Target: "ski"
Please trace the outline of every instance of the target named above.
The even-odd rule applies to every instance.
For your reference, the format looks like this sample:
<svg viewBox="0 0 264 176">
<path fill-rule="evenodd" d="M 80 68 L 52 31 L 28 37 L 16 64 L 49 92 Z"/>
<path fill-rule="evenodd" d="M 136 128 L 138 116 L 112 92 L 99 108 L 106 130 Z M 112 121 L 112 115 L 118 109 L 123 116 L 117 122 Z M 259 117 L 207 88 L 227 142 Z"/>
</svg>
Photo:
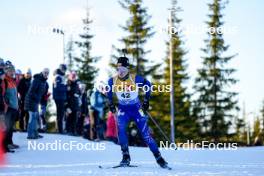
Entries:
<svg viewBox="0 0 264 176">
<path fill-rule="evenodd" d="M 119 165 L 113 166 L 105 167 L 101 165 L 97 166 L 101 169 L 109 169 L 124 168 L 128 168 L 126 167 L 130 168 L 128 167 L 132 168 L 139 167 L 136 165 Z M 173 169 L 167 165 L 163 167 L 160 168 L 164 169 L 171 170 Z"/>
<path fill-rule="evenodd" d="M 173 169 L 167 165 L 166 165 L 160 168 L 164 169 L 171 170 Z"/>
<path fill-rule="evenodd" d="M 116 165 L 118 166 L 114 166 L 111 168 L 115 168 L 128 167 L 139 167 L 136 165 Z"/>
<path fill-rule="evenodd" d="M 101 169 L 110 169 L 123 168 L 128 168 L 126 167 L 130 168 L 128 167 L 132 168 L 139 167 L 136 165 L 118 165 L 114 166 L 104 167 L 100 165 L 98 167 Z"/>
</svg>

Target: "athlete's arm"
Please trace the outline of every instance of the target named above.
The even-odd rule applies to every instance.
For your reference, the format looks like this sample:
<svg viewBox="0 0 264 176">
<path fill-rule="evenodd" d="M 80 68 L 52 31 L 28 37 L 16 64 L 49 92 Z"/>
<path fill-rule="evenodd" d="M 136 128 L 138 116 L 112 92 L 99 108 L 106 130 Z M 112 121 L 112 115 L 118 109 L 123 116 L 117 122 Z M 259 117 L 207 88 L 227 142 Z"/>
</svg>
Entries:
<svg viewBox="0 0 264 176">
<path fill-rule="evenodd" d="M 113 93 L 112 89 L 113 85 L 113 78 L 110 78 L 108 82 L 108 86 L 106 92 L 107 90 L 107 97 L 109 101 L 109 107 L 111 112 L 114 113 L 116 112 L 116 109 L 114 104 L 113 103 Z"/>
<path fill-rule="evenodd" d="M 113 93 L 112 89 L 113 85 L 113 78 L 110 78 L 108 81 L 107 93 L 107 97 L 109 101 L 109 104 L 113 104 Z"/>
</svg>

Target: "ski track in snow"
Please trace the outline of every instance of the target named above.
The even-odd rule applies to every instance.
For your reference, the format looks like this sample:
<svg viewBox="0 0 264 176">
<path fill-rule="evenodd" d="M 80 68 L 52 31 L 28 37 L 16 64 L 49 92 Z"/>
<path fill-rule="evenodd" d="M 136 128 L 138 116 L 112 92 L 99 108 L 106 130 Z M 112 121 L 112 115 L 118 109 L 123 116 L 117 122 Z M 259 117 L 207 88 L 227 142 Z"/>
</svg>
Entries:
<svg viewBox="0 0 264 176">
<path fill-rule="evenodd" d="M 109 142 L 102 141 L 106 144 L 106 149 L 102 151 L 80 151 L 76 150 L 68 151 L 29 151 L 27 148 L 27 144 L 26 133 L 14 133 L 14 142 L 20 145 L 20 149 L 17 150 L 15 154 L 6 154 L 6 165 L 2 168 L 0 168 L 0 176 L 82 176 L 86 175 L 111 176 L 124 176 L 122 175 L 134 176 L 138 175 L 143 176 L 158 176 L 162 175 L 175 176 L 259 176 L 264 175 L 264 147 L 244 148 L 240 148 L 235 151 L 212 151 L 208 150 L 200 151 L 170 150 L 160 150 L 173 169 L 171 171 L 159 168 L 154 159 L 151 153 L 147 148 L 137 147 L 131 147 L 130 150 L 132 160 L 131 164 L 138 165 L 139 167 L 133 168 L 101 169 L 97 166 L 113 166 L 118 164 L 121 158 L 120 147 Z M 63 142 L 67 142 L 71 140 L 86 143 L 99 144 L 81 138 L 54 134 L 44 134 L 44 138 L 35 142 L 53 142 L 56 140 L 60 140 Z"/>
</svg>

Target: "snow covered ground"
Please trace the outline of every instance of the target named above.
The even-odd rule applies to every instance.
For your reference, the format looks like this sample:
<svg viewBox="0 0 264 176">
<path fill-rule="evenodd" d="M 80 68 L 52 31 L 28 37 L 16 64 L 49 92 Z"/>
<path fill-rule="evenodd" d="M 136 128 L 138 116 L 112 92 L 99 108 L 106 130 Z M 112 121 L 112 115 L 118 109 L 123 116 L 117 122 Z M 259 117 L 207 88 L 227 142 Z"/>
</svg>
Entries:
<svg viewBox="0 0 264 176">
<path fill-rule="evenodd" d="M 197 176 L 256 176 L 264 175 L 264 147 L 240 148 L 235 151 L 229 151 L 205 150 L 201 151 L 189 150 L 162 150 L 163 155 L 169 163 L 169 165 L 174 169 L 170 171 L 159 168 L 148 148 L 131 147 L 130 151 L 132 159 L 132 164 L 140 166 L 136 168 L 100 169 L 98 165 L 107 166 L 113 166 L 120 162 L 121 156 L 119 146 L 115 145 L 110 142 L 103 142 L 106 144 L 92 142 L 78 137 L 65 136 L 52 134 L 44 134 L 44 138 L 36 141 L 38 143 L 50 143 L 58 140 L 63 144 L 72 141 L 79 142 L 84 145 L 88 143 L 94 149 L 100 149 L 105 148 L 105 150 L 80 150 L 75 149 L 71 151 L 67 151 L 59 150 L 55 151 L 51 150 L 28 150 L 28 141 L 25 133 L 14 133 L 14 143 L 21 145 L 15 154 L 7 154 L 6 159 L 6 164 L 4 168 L 0 168 L 0 176 L 61 176 L 106 175 L 112 176 L 119 175 L 131 175 L 150 176 L 154 175 Z"/>
</svg>

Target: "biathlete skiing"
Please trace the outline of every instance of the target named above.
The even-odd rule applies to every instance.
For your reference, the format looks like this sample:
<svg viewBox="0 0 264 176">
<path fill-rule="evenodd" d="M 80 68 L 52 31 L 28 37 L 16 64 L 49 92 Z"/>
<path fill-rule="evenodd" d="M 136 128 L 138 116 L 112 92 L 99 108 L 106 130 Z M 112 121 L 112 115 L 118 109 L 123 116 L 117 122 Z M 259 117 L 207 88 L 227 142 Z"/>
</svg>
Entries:
<svg viewBox="0 0 264 176">
<path fill-rule="evenodd" d="M 144 113 L 149 109 L 149 102 L 151 94 L 151 83 L 146 79 L 141 76 L 130 73 L 129 68 L 129 58 L 125 57 L 119 57 L 117 63 L 117 69 L 118 75 L 109 79 L 108 83 L 108 87 L 107 94 L 109 101 L 109 108 L 112 113 L 117 113 L 117 119 L 118 139 L 121 149 L 123 157 L 120 163 L 119 167 L 129 167 L 131 159 L 129 154 L 128 141 L 126 130 L 128 124 L 132 119 L 136 124 L 138 128 L 145 143 L 146 143 L 153 154 L 159 166 L 163 168 L 169 168 L 167 163 L 161 155 L 157 144 L 150 134 L 149 128 L 147 122 L 147 118 Z M 144 100 L 142 105 L 139 98 L 139 92 L 137 87 L 141 87 L 146 86 L 150 87 L 145 93 Z M 115 94 L 118 100 L 118 112 L 113 100 L 113 94 Z"/>
</svg>

